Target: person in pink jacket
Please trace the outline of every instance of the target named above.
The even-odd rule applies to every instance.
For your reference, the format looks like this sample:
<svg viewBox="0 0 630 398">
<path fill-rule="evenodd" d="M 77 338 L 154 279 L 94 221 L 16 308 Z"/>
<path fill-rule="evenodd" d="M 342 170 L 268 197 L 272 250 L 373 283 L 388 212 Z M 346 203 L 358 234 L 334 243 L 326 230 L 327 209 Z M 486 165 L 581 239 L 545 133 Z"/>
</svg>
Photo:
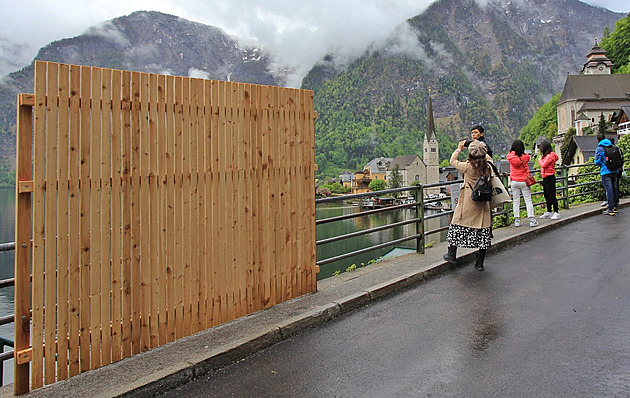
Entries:
<svg viewBox="0 0 630 398">
<path fill-rule="evenodd" d="M 530 220 L 529 227 L 536 227 L 538 223 L 534 216 L 534 211 L 531 194 L 531 190 L 525 181 L 526 177 L 529 173 L 529 167 L 528 163 L 530 159 L 530 155 L 525 153 L 523 141 L 517 139 L 513 142 L 509 152 L 506 158 L 510 164 L 510 173 L 511 187 L 513 202 L 513 212 L 515 219 L 515 227 L 520 227 L 520 198 L 522 193 L 525 203 L 528 217 Z"/>
<path fill-rule="evenodd" d="M 554 220 L 561 218 L 558 212 L 558 201 L 556 195 L 556 185 L 555 164 L 559 157 L 552 149 L 550 142 L 544 138 L 539 144 L 540 156 L 538 160 L 541 169 L 542 183 L 547 210 L 540 218 L 548 218 Z"/>
</svg>

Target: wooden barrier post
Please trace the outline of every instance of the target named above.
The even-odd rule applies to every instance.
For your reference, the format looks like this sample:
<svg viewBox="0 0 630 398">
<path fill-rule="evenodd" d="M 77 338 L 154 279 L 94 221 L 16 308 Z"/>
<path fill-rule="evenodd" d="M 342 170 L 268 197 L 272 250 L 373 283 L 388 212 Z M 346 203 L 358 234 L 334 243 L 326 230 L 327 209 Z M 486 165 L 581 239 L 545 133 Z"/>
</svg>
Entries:
<svg viewBox="0 0 630 398">
<path fill-rule="evenodd" d="M 17 114 L 16 177 L 15 258 L 15 291 L 14 304 L 15 308 L 14 379 L 14 394 L 17 395 L 29 392 L 30 365 L 28 361 L 22 363 L 18 359 L 19 352 L 30 348 L 30 275 L 31 253 L 31 195 L 33 187 L 31 167 L 32 130 L 33 120 L 32 112 L 34 103 L 34 95 L 20 94 L 18 98 Z"/>
</svg>

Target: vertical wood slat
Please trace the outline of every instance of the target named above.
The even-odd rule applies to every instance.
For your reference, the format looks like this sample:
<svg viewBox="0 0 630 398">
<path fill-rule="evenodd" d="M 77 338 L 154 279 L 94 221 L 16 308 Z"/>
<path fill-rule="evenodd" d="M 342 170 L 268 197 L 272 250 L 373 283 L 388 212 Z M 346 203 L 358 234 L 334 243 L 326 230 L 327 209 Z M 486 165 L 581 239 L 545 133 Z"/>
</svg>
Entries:
<svg viewBox="0 0 630 398">
<path fill-rule="evenodd" d="M 131 180 L 131 261 L 131 277 L 130 286 L 132 309 L 131 332 L 132 354 L 136 354 L 142 351 L 142 327 L 140 318 L 143 308 L 142 302 L 141 259 L 141 215 L 141 200 L 140 196 L 141 190 L 141 178 L 140 125 L 141 118 L 140 115 L 140 73 L 131 73 L 131 156 L 130 160 Z"/>
<path fill-rule="evenodd" d="M 167 174 L 166 168 L 167 164 L 167 158 L 166 143 L 167 137 L 165 109 L 165 88 L 166 79 L 164 75 L 159 75 L 157 78 L 157 114 L 156 118 L 157 128 L 156 144 L 157 146 L 157 175 L 156 182 L 158 205 L 159 210 L 158 213 L 159 218 L 158 233 L 159 238 L 157 242 L 159 263 L 157 264 L 159 281 L 158 290 L 158 339 L 159 345 L 166 344 L 167 340 L 167 267 L 166 254 L 167 240 L 166 233 L 167 229 L 166 224 L 167 210 L 166 206 L 167 200 L 166 182 Z"/>
<path fill-rule="evenodd" d="M 79 194 L 80 168 L 80 94 L 81 80 L 80 67 L 71 65 L 70 69 L 69 124 L 69 189 L 70 193 L 69 214 L 69 239 L 70 243 L 69 250 L 69 287 L 68 291 L 69 311 L 68 329 L 69 335 L 69 376 L 80 374 L 80 343 L 79 339 L 80 323 L 80 241 L 76 238 L 80 237 Z"/>
<path fill-rule="evenodd" d="M 208 259 L 208 243 L 206 239 L 207 228 L 206 203 L 207 200 L 205 187 L 208 185 L 207 177 L 208 171 L 206 165 L 206 148 L 207 144 L 206 131 L 206 81 L 199 79 L 198 84 L 198 133 L 197 160 L 199 175 L 198 180 L 197 199 L 199 224 L 199 233 L 198 237 L 199 247 L 199 260 L 198 287 L 199 291 L 198 314 L 199 314 L 198 325 L 198 330 L 204 330 L 208 327 L 207 308 L 207 289 L 206 278 Z"/>
<path fill-rule="evenodd" d="M 100 122 L 101 126 L 100 169 L 101 180 L 100 221 L 101 228 L 100 239 L 100 257 L 101 269 L 100 280 L 101 284 L 100 288 L 101 300 L 100 306 L 101 354 L 101 366 L 111 363 L 112 353 L 111 326 L 111 272 L 112 268 L 111 263 L 111 201 L 111 142 L 112 138 L 111 123 L 112 98 L 111 87 L 111 69 L 101 69 L 101 115 Z"/>
<path fill-rule="evenodd" d="M 44 246 L 45 250 L 44 263 L 45 272 L 44 281 L 45 294 L 44 303 L 45 356 L 44 377 L 45 384 L 49 384 L 55 381 L 56 329 L 45 325 L 56 325 L 56 289 L 57 279 L 56 258 L 57 254 L 56 219 L 56 204 L 57 188 L 56 184 L 57 152 L 57 140 L 58 106 L 57 102 L 58 86 L 58 64 L 47 64 L 46 111 L 45 187 L 45 234 L 45 241 Z"/>
<path fill-rule="evenodd" d="M 175 228 L 176 211 L 175 200 L 175 142 L 176 138 L 175 123 L 175 79 L 171 76 L 167 76 L 165 85 L 166 109 L 166 157 L 166 195 L 167 217 L 166 223 L 167 237 L 166 249 L 167 283 L 166 289 L 167 295 L 167 311 L 168 315 L 167 322 L 167 341 L 170 342 L 176 339 L 176 309 L 175 281 L 176 277 L 175 268 L 175 263 L 178 259 L 175 248 L 175 241 L 176 237 Z"/>
<path fill-rule="evenodd" d="M 58 100 L 59 104 L 57 130 L 58 156 L 58 166 L 56 172 L 56 177 L 58 189 L 56 214 L 57 220 L 57 274 L 56 300 L 57 304 L 57 330 L 56 335 L 58 343 L 57 358 L 57 378 L 62 379 L 68 378 L 68 288 L 69 238 L 68 234 L 69 198 L 69 144 L 69 66 L 61 64 L 58 71 L 58 93 L 54 93 Z M 53 381 L 57 380 L 53 374 Z"/>
<path fill-rule="evenodd" d="M 190 268 L 189 278 L 187 279 L 190 293 L 190 333 L 196 333 L 199 329 L 199 239 L 199 226 L 198 199 L 197 195 L 199 183 L 198 155 L 199 111 L 198 101 L 199 99 L 199 79 L 190 79 L 190 112 L 188 125 L 189 129 L 188 152 L 189 150 L 189 171 L 188 171 L 190 183 L 188 195 L 189 195 L 190 227 L 189 233 L 190 255 Z"/>
<path fill-rule="evenodd" d="M 102 80 L 101 69 L 93 68 L 91 79 L 91 120 L 90 143 L 91 147 L 90 170 L 90 238 L 90 298 L 91 318 L 90 327 L 91 349 L 91 370 L 101 366 L 101 335 L 100 331 L 101 325 L 101 273 L 102 266 L 101 259 L 101 242 L 99 238 L 102 231 L 101 218 L 101 161 L 102 156 L 101 149 L 101 92 L 101 84 Z"/>
<path fill-rule="evenodd" d="M 191 249 L 189 237 L 191 229 L 190 200 L 191 179 L 190 168 L 190 81 L 187 79 L 183 79 L 182 92 L 182 155 L 182 175 L 183 179 L 182 192 L 182 242 L 183 256 L 181 261 L 183 262 L 183 335 L 191 335 L 191 319 L 192 315 L 191 292 L 189 285 L 191 278 Z"/>
<path fill-rule="evenodd" d="M 46 127 L 45 123 L 46 101 L 46 63 L 36 63 L 34 126 L 33 159 L 33 181 L 34 185 L 33 198 L 33 268 L 33 292 L 43 292 L 44 278 L 45 207 L 45 148 Z M 31 344 L 33 348 L 31 378 L 31 384 L 33 388 L 41 388 L 43 381 L 43 349 L 44 297 L 39 294 L 33 294 L 32 303 L 32 323 Z"/>
<path fill-rule="evenodd" d="M 221 294 L 223 288 L 219 282 L 219 278 L 221 248 L 219 236 L 220 218 L 220 190 L 216 189 L 211 189 L 211 229 L 209 234 L 209 238 L 211 242 L 211 252 L 213 256 L 213 260 L 210 264 L 209 268 L 211 288 L 212 326 L 219 325 L 221 315 L 220 310 Z M 219 81 L 210 81 L 210 108 L 211 126 L 210 149 L 210 159 L 211 181 L 212 186 L 218 186 L 220 179 L 218 153 L 219 155 Z"/>
<path fill-rule="evenodd" d="M 123 260 L 122 251 L 122 176 L 122 92 L 122 71 L 113 71 L 112 75 L 111 96 L 111 163 L 111 229 L 112 233 L 111 242 L 111 251 L 112 255 L 111 266 L 111 318 L 112 322 L 111 335 L 111 344 L 112 348 L 111 361 L 115 362 L 122 359 L 122 337 L 123 333 L 122 326 L 123 321 L 122 316 L 122 264 Z"/>
<path fill-rule="evenodd" d="M 121 226 L 122 230 L 121 251 L 122 258 L 121 281 L 122 296 L 121 309 L 122 322 L 121 329 L 122 359 L 132 355 L 132 281 L 131 264 L 132 246 L 131 231 L 132 225 L 131 212 L 132 208 L 131 189 L 131 158 L 132 154 L 131 141 L 132 132 L 131 115 L 131 73 L 123 70 L 121 80 L 121 126 L 122 130 L 121 149 L 121 197 L 122 203 Z"/>
<path fill-rule="evenodd" d="M 314 266 L 314 218 L 312 162 L 314 158 L 312 92 L 230 83 L 42 63 L 36 70 L 45 74 L 36 79 L 33 167 L 33 341 L 40 339 L 40 348 L 33 347 L 31 382 L 36 387 L 94 368 L 316 289 Z M 44 340 L 54 342 L 45 346 L 46 356 L 41 348 Z"/>
<path fill-rule="evenodd" d="M 157 183 L 159 178 L 158 161 L 160 156 L 157 152 L 158 146 L 158 139 L 157 102 L 158 98 L 157 75 L 151 73 L 149 76 L 147 91 L 149 95 L 148 100 L 148 123 L 149 173 L 147 179 L 149 183 L 149 191 L 150 203 L 148 224 L 149 222 L 149 254 L 145 268 L 150 270 L 148 281 L 150 288 L 150 312 L 149 316 L 150 324 L 150 348 L 156 348 L 159 344 L 159 294 L 160 270 L 158 247 L 160 235 L 159 232 L 160 221 L 159 216 L 159 203 Z"/>
<path fill-rule="evenodd" d="M 139 235 L 140 257 L 140 300 L 135 302 L 140 303 L 141 313 L 141 322 L 140 326 L 141 330 L 141 350 L 146 352 L 151 346 L 151 333 L 150 326 L 151 304 L 152 294 L 151 296 L 150 253 L 149 254 L 151 234 L 149 178 L 150 168 L 150 146 L 151 144 L 149 134 L 149 75 L 145 73 L 140 73 L 140 95 L 139 99 L 140 117 L 140 134 L 139 139 L 140 151 L 139 155 L 140 167 L 139 184 L 140 196 L 139 211 L 141 232 Z"/>
<path fill-rule="evenodd" d="M 80 298 L 80 347 L 84 347 L 80 352 L 80 371 L 84 372 L 91 369 L 90 347 L 90 260 L 90 177 L 90 128 L 91 124 L 90 109 L 91 75 L 91 68 L 82 66 L 80 70 L 81 83 L 80 114 L 80 195 L 79 221 L 80 225 Z"/>
<path fill-rule="evenodd" d="M 184 336 L 184 275 L 183 271 L 184 267 L 183 236 L 183 131 L 183 78 L 176 77 L 174 83 L 174 136 L 174 169 L 175 173 L 174 190 L 174 217 L 175 239 L 175 257 L 177 260 L 173 264 L 174 294 L 174 308 L 176 324 L 175 331 L 176 338 L 180 338 Z"/>
</svg>

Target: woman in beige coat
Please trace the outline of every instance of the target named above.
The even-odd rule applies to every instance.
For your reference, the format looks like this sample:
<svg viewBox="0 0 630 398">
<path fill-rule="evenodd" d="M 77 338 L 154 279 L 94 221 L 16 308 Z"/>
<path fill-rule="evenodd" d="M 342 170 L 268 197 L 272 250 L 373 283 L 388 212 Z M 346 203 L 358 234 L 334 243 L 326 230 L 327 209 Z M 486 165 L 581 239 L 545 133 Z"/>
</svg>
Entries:
<svg viewBox="0 0 630 398">
<path fill-rule="evenodd" d="M 491 245 L 492 224 L 490 202 L 486 201 L 481 202 L 473 201 L 471 197 L 472 190 L 478 178 L 482 175 L 490 176 L 492 172 L 489 164 L 492 160 L 487 154 L 487 147 L 483 142 L 475 140 L 468 145 L 469 156 L 467 160 L 463 162 L 458 160 L 460 152 L 464 149 L 465 141 L 463 140 L 458 143 L 458 147 L 453 153 L 449 163 L 456 168 L 463 176 L 464 181 L 449 229 L 447 237 L 449 242 L 448 253 L 442 257 L 453 265 L 457 264 L 456 255 L 458 247 L 479 248 L 476 257 L 475 269 L 483 272 L 486 249 Z"/>
</svg>

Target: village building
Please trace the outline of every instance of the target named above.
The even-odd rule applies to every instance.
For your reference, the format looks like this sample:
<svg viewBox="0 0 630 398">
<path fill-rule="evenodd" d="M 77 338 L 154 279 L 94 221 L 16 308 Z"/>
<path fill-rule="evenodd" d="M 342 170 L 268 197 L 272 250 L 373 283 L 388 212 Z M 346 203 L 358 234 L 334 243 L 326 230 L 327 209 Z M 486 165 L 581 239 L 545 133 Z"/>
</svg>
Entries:
<svg viewBox="0 0 630 398">
<path fill-rule="evenodd" d="M 568 75 L 557 106 L 558 126 L 558 135 L 563 135 L 570 127 L 574 127 L 578 136 L 582 135 L 585 127 L 597 128 L 601 114 L 608 121 L 614 121 L 612 116 L 616 116 L 623 107 L 630 107 L 630 74 L 612 74 L 612 62 L 606 57 L 605 52 L 596 42 L 588 56 L 580 75 Z"/>
<path fill-rule="evenodd" d="M 628 122 L 627 113 L 630 109 L 630 74 L 612 74 L 612 69 L 613 64 L 596 41 L 587 58 L 580 75 L 568 75 L 560 98 L 557 105 L 558 129 L 558 135 L 553 138 L 554 147 L 563 164 L 579 164 L 587 162 L 593 156 L 597 143 L 596 136 L 601 116 L 611 126 L 610 130 L 616 131 L 621 126 L 624 133 L 630 132 L 630 123 L 622 124 Z M 563 157 L 561 152 L 564 136 L 572 126 L 575 130 L 575 135 Z M 611 138 L 617 140 L 617 134 L 609 133 Z M 586 134 L 587 129 L 591 135 Z"/>
<path fill-rule="evenodd" d="M 424 159 L 421 159 L 419 155 L 408 155 L 398 156 L 394 158 L 380 157 L 373 159 L 364 166 L 363 170 L 354 172 L 348 183 L 346 174 L 340 176 L 345 186 L 350 187 L 352 194 L 370 192 L 369 185 L 373 180 L 380 179 L 384 180 L 386 183 L 391 179 L 391 175 L 397 165 L 397 168 L 402 177 L 402 186 L 411 186 L 419 183 L 424 185 L 429 184 L 438 183 L 440 178 L 439 157 L 439 152 L 437 138 L 435 132 L 431 98 L 429 96 L 427 123 L 427 130 L 424 139 Z M 424 190 L 424 194 L 438 194 L 440 191 L 439 187 L 432 187 Z"/>
</svg>

